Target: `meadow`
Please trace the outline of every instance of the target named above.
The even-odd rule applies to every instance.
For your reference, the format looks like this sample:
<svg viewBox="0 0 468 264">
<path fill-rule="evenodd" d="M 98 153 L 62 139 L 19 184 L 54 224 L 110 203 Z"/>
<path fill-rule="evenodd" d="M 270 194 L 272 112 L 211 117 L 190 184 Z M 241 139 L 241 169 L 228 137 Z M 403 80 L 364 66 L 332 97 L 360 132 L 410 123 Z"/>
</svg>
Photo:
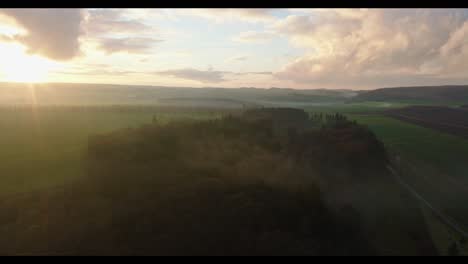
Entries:
<svg viewBox="0 0 468 264">
<path fill-rule="evenodd" d="M 387 149 L 399 155 L 402 161 L 404 179 L 427 200 L 445 214 L 452 218 L 466 230 L 468 229 L 468 211 L 464 202 L 468 199 L 468 166 L 468 140 L 394 119 L 377 114 L 365 115 L 349 114 L 349 118 L 366 125 L 383 141 Z M 442 253 L 447 254 L 447 250 L 455 239 L 460 240 L 460 235 L 442 224 L 430 213 L 428 209 L 424 208 L 426 219 L 433 232 L 436 242 Z M 468 253 L 465 248 L 464 254 Z"/>
<path fill-rule="evenodd" d="M 162 123 L 178 119 L 200 119 L 215 118 L 221 116 L 222 110 L 204 110 L 182 109 L 175 110 L 147 109 L 140 110 L 130 107 L 120 111 L 113 109 L 90 109 L 83 111 L 65 108 L 44 108 L 39 107 L 28 109 L 0 109 L 0 129 L 2 133 L 0 139 L 0 196 L 27 192 L 39 189 L 63 185 L 83 175 L 83 154 L 86 149 L 89 136 L 102 133 L 107 133 L 122 128 L 135 127 L 152 122 L 154 117 Z"/>
</svg>

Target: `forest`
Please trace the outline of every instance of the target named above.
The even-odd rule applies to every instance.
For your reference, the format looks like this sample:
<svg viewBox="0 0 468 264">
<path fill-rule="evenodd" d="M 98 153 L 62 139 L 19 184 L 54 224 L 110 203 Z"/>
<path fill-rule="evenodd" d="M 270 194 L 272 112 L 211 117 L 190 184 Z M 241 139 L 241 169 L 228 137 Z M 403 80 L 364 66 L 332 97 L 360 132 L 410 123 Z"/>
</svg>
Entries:
<svg viewBox="0 0 468 264">
<path fill-rule="evenodd" d="M 37 192 L 26 197 L 19 197 L 0 202 L 4 224 L 10 231 L 0 239 L 0 254 L 115 255 L 372 255 L 381 253 L 371 226 L 366 221 L 365 211 L 359 202 L 352 202 L 345 189 L 375 181 L 385 182 L 388 157 L 384 146 L 369 129 L 338 114 L 308 113 L 302 110 L 286 108 L 256 108 L 237 113 L 229 113 L 218 119 L 202 120 L 184 120 L 161 123 L 155 115 L 151 123 L 135 128 L 123 129 L 90 137 L 85 156 L 86 176 L 69 185 Z M 421 242 L 428 233 L 411 225 L 394 222 L 390 227 L 403 234 L 410 228 L 418 247 L 417 254 L 434 254 L 433 247 Z M 387 228 L 381 222 L 378 228 Z M 390 215 L 391 210 L 381 210 Z M 6 225 L 15 221 L 14 227 Z"/>
</svg>

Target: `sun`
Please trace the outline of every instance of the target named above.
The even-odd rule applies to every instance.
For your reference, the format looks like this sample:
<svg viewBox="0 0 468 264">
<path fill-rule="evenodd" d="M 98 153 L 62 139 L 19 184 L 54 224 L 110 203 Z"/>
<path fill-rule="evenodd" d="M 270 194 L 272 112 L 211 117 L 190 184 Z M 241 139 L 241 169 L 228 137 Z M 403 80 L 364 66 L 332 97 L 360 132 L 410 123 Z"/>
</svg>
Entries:
<svg viewBox="0 0 468 264">
<path fill-rule="evenodd" d="M 0 44 L 0 58 L 2 58 L 0 65 L 0 79 L 4 81 L 11 82 L 39 83 L 48 81 L 49 75 L 53 69 L 57 67 L 56 63 L 41 57 L 29 55 L 25 52 L 25 48 L 19 45 L 7 43 L 9 44 Z"/>
</svg>

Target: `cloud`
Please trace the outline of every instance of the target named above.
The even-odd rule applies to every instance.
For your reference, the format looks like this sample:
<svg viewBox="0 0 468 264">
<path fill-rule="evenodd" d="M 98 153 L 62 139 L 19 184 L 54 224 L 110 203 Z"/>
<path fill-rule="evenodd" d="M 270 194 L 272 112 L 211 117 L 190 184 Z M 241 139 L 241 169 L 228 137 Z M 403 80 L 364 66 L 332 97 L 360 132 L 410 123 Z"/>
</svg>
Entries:
<svg viewBox="0 0 468 264">
<path fill-rule="evenodd" d="M 254 43 L 263 43 L 268 41 L 272 39 L 275 35 L 273 32 L 269 32 L 265 31 L 266 32 L 249 31 L 245 31 L 234 37 L 233 38 L 232 40 L 237 42 Z"/>
<path fill-rule="evenodd" d="M 223 76 L 226 72 L 209 70 L 206 71 L 188 68 L 183 69 L 179 69 L 163 71 L 156 72 L 156 74 L 161 75 L 165 75 L 182 79 L 190 80 L 205 83 L 217 83 L 225 81 Z"/>
<path fill-rule="evenodd" d="M 99 36 L 113 34 L 136 34 L 144 32 L 146 33 L 150 32 L 153 33 L 156 29 L 147 25 L 141 22 L 142 20 L 134 17 L 134 12 L 124 9 L 100 9 L 96 10 L 87 10 L 86 29 L 88 36 Z"/>
<path fill-rule="evenodd" d="M 78 55 L 80 51 L 80 44 L 79 39 L 83 32 L 81 27 L 84 16 L 82 10 L 78 9 L 0 9 L 0 13 L 13 19 L 17 25 L 23 28 L 28 33 L 24 34 L 18 34 L 11 37 L 15 40 L 19 42 L 27 47 L 29 53 L 34 54 L 38 54 L 56 60 L 68 60 Z"/>
<path fill-rule="evenodd" d="M 291 44 L 306 50 L 304 55 L 286 65 L 280 70 L 274 74 L 277 79 L 292 80 L 298 83 L 306 83 L 324 85 L 386 85 L 389 81 L 398 85 L 416 81 L 427 82 L 431 80 L 437 81 L 447 77 L 448 70 L 466 74 L 468 67 L 468 54 L 466 46 L 468 29 L 466 25 L 468 15 L 465 10 L 430 10 L 420 9 L 400 10 L 394 9 L 378 10 L 339 9 L 313 11 L 309 14 L 291 15 L 275 23 L 273 27 L 278 33 L 289 38 Z M 455 61 L 460 61 L 456 66 L 452 66 Z"/>
<path fill-rule="evenodd" d="M 271 75 L 274 73 L 266 71 L 264 72 L 230 72 L 231 74 L 240 76 L 249 75 Z"/>
<path fill-rule="evenodd" d="M 86 75 L 95 76 L 99 75 L 104 76 L 120 76 L 134 74 L 140 74 L 141 72 L 132 71 L 124 70 L 108 70 L 103 69 L 99 70 L 90 70 L 72 71 L 74 70 L 68 71 L 59 71 L 56 73 L 67 75 L 74 75 L 72 76 L 81 75 Z"/>
<path fill-rule="evenodd" d="M 249 59 L 249 56 L 242 55 L 240 56 L 235 56 L 228 59 L 227 58 L 227 62 L 240 62 L 245 61 Z"/>
<path fill-rule="evenodd" d="M 140 54 L 144 54 L 150 52 L 154 46 L 154 44 L 161 42 L 162 40 L 155 39 L 151 38 L 139 38 L 126 37 L 122 38 L 108 38 L 100 39 L 99 44 L 99 48 L 108 54 L 123 52 L 129 53 Z"/>
<path fill-rule="evenodd" d="M 140 72 L 126 69 L 116 68 L 112 66 L 114 65 L 102 63 L 78 63 L 70 65 L 64 69 L 63 69 L 54 73 L 75 76 L 79 75 L 88 76 L 121 76 L 135 74 L 145 74 L 145 72 Z"/>
<path fill-rule="evenodd" d="M 85 30 L 86 28 L 86 41 L 97 43 L 97 48 L 103 51 L 107 54 L 120 53 L 145 54 L 151 52 L 155 45 L 163 40 L 153 38 L 157 30 L 154 26 L 149 26 L 143 22 L 143 15 L 149 13 L 144 10 L 122 9 L 92 9 L 86 11 Z"/>
<path fill-rule="evenodd" d="M 246 8 L 242 9 L 228 8 L 211 8 L 209 9 L 184 9 L 176 10 L 177 14 L 196 16 L 212 20 L 216 22 L 224 22 L 228 21 L 239 20 L 245 22 L 250 22 L 255 23 L 262 22 L 264 23 L 273 21 L 274 17 L 271 13 L 272 9 L 266 9 L 254 8 L 250 9 Z"/>
</svg>

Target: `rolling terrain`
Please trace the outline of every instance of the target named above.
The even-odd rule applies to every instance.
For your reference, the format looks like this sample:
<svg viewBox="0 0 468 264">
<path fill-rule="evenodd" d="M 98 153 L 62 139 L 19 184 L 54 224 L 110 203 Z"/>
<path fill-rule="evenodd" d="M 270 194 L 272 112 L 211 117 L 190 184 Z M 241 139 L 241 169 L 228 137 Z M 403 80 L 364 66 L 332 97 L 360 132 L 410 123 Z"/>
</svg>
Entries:
<svg viewBox="0 0 468 264">
<path fill-rule="evenodd" d="M 40 84 L 1 83 L 0 88 L 0 105 L 66 105 L 145 105 L 176 106 L 183 107 L 187 106 L 206 107 L 226 107 L 230 108 L 257 105 L 286 105 L 291 104 L 300 106 L 318 104 L 342 103 L 356 94 L 352 91 L 342 90 L 298 90 L 283 88 L 260 89 L 254 88 L 199 88 L 177 87 L 136 86 L 126 85 L 84 84 L 62 84 L 58 83 Z"/>
<path fill-rule="evenodd" d="M 306 109 L 310 113 L 334 114 L 338 112 L 369 127 L 385 145 L 385 147 L 401 156 L 405 172 L 402 177 L 410 186 L 441 212 L 451 217 L 467 229 L 468 213 L 463 203 L 466 199 L 467 187 L 468 141 L 463 138 L 466 117 L 464 108 L 445 107 L 468 103 L 453 102 L 454 95 L 441 95 L 439 90 L 444 88 L 430 88 L 426 91 L 437 90 L 438 95 L 425 95 L 417 99 L 411 94 L 423 88 L 400 88 L 399 96 L 386 99 L 371 98 L 367 101 L 354 100 L 364 92 L 315 90 L 263 89 L 240 88 L 236 89 L 198 88 L 144 87 L 109 85 L 60 84 L 46 84 L 31 86 L 16 84 L 1 84 L 0 89 L 0 128 L 2 132 L 0 158 L 0 195 L 6 202 L 0 204 L 18 216 L 16 226 L 21 229 L 29 225 L 32 229 L 36 224 L 33 216 L 36 209 L 41 208 L 41 214 L 47 215 L 49 196 L 59 199 L 68 199 L 57 195 L 54 190 L 60 191 L 65 186 L 79 183 L 87 173 L 85 158 L 90 136 L 125 129 L 129 131 L 144 124 L 163 124 L 182 121 L 216 120 L 227 114 L 238 113 L 242 110 L 272 106 L 281 107 L 287 106 Z M 367 185 L 348 183 L 348 189 L 327 186 L 326 182 L 319 182 L 329 195 L 324 195 L 325 202 L 330 206 L 348 201 L 353 202 L 353 208 L 363 217 L 370 234 L 374 234 L 372 242 L 384 246 L 394 232 L 393 241 L 402 241 L 403 234 L 392 229 L 392 223 L 385 223 L 386 212 L 408 216 L 404 221 L 420 225 L 419 235 L 411 234 L 404 241 L 414 241 L 391 248 L 379 247 L 379 254 L 411 254 L 417 251 L 414 236 L 422 238 L 426 225 L 440 254 L 446 255 L 456 235 L 394 180 L 390 177 Z M 458 93 L 459 101 L 463 101 L 464 88 L 452 88 L 446 94 Z M 24 206 L 21 214 L 15 212 L 14 205 L 19 203 Z M 380 199 L 374 200 L 378 196 L 392 197 L 387 201 Z M 21 234 L 27 239 L 29 232 L 39 232 L 30 230 Z M 9 221 L 6 213 L 0 221 Z M 425 217 L 418 216 L 421 211 Z M 384 229 L 388 232 L 377 231 Z"/>
<path fill-rule="evenodd" d="M 86 174 L 72 184 L 32 192 L 27 195 L 8 197 L 0 201 L 0 218 L 2 230 L 0 254 L 15 255 L 206 255 L 437 255 L 418 203 L 394 182 L 386 168 L 387 156 L 383 144 L 365 127 L 349 121 L 342 115 L 309 116 L 306 112 L 296 109 L 255 109 L 213 120 L 172 122 L 165 124 L 154 122 L 132 129 L 121 129 L 91 137 L 84 154 Z"/>
<path fill-rule="evenodd" d="M 399 102 L 411 104 L 443 105 L 458 105 L 460 104 L 464 105 L 468 103 L 468 86 L 432 86 L 410 87 L 400 87 L 384 88 L 368 91 L 362 91 L 352 100 L 358 102 L 368 101 L 393 102 Z"/>
</svg>

